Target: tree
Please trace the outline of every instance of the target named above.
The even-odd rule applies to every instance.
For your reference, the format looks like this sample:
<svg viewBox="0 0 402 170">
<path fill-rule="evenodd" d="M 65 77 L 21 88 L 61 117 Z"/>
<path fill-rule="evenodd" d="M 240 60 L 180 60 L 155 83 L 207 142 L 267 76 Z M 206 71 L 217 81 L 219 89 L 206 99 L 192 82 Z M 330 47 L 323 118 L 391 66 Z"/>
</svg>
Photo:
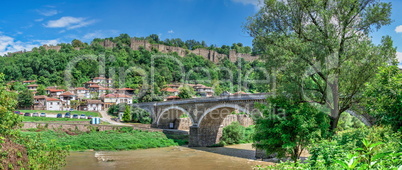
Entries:
<svg viewBox="0 0 402 170">
<path fill-rule="evenodd" d="M 192 97 L 195 93 L 193 88 L 186 85 L 184 86 L 180 88 L 179 87 L 179 92 L 178 97 L 180 97 L 182 99 L 192 98 Z"/>
<path fill-rule="evenodd" d="M 32 91 L 28 90 L 30 89 L 26 89 L 24 90 L 18 94 L 18 106 L 21 108 L 30 108 L 33 104 L 34 99 Z"/>
<path fill-rule="evenodd" d="M 377 75 L 373 81 L 367 84 L 367 88 L 364 94 L 365 98 L 365 107 L 368 113 L 372 115 L 377 119 L 376 123 L 384 125 L 390 125 L 394 131 L 402 131 L 402 112 L 401 108 L 402 98 L 402 74 L 397 66 L 390 66 L 386 67 L 382 67 Z"/>
<path fill-rule="evenodd" d="M 128 122 L 132 121 L 132 118 L 130 110 L 130 106 L 128 105 L 126 105 L 125 108 L 124 113 L 122 117 L 122 119 L 124 122 Z"/>
<path fill-rule="evenodd" d="M 37 91 L 36 95 L 46 95 L 46 89 L 44 85 L 38 85 Z"/>
<path fill-rule="evenodd" d="M 150 114 L 149 112 L 143 109 L 135 107 L 132 107 L 131 112 L 132 117 L 132 121 L 135 122 L 139 123 L 148 124 L 152 123 L 152 118 L 151 120 Z"/>
<path fill-rule="evenodd" d="M 317 141 L 327 136 L 327 132 L 329 127 L 329 120 L 327 114 L 319 110 L 307 103 L 301 103 L 289 100 L 286 96 L 280 96 L 267 99 L 269 106 L 260 105 L 260 109 L 263 113 L 263 117 L 256 120 L 254 140 L 256 141 L 255 146 L 259 149 L 265 150 L 267 154 L 278 154 L 279 159 L 291 154 L 291 159 L 295 161 L 299 158 L 304 149 L 310 145 L 315 141 Z"/>
<path fill-rule="evenodd" d="M 84 47 L 85 45 L 82 41 L 75 39 L 73 41 L 72 39 L 71 45 L 74 47 Z"/>
<path fill-rule="evenodd" d="M 265 0 L 264 5 L 256 15 L 249 18 L 246 28 L 251 36 L 255 38 L 253 42 L 267 61 L 267 65 L 273 69 L 272 74 L 277 74 L 278 80 L 278 91 L 287 91 L 294 98 L 301 99 L 307 102 L 315 102 L 330 108 L 331 122 L 331 129 L 334 130 L 337 126 L 340 115 L 361 99 L 360 95 L 365 83 L 373 77 L 377 71 L 377 67 L 387 62 L 394 61 L 396 52 L 389 37 L 384 37 L 381 44 L 377 46 L 372 44 L 369 33 L 386 25 L 390 24 L 391 4 L 372 0 L 292 0 L 283 1 L 271 0 Z"/>
</svg>

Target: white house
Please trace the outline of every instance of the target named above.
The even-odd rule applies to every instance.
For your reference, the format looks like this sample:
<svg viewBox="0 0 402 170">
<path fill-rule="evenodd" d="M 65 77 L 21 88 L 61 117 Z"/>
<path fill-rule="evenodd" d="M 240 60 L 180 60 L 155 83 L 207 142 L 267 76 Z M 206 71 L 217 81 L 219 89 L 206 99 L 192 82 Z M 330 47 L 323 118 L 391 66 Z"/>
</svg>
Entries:
<svg viewBox="0 0 402 170">
<path fill-rule="evenodd" d="M 36 84 L 30 84 L 32 85 L 27 85 L 27 88 L 30 90 L 36 91 L 38 87 L 38 85 Z"/>
<path fill-rule="evenodd" d="M 46 105 L 45 103 L 46 107 L 46 110 L 54 110 L 58 111 L 62 110 L 62 104 L 60 99 L 51 98 L 47 98 L 45 99 Z"/>
<path fill-rule="evenodd" d="M 105 103 L 111 103 L 116 104 L 123 103 L 132 104 L 132 96 L 130 96 L 123 94 L 107 94 L 109 95 L 105 95 L 104 100 Z"/>
<path fill-rule="evenodd" d="M 82 98 L 80 99 L 85 98 L 90 98 L 90 94 L 89 90 L 84 87 L 79 87 L 75 88 L 75 93 L 77 96 L 77 98 Z"/>
<path fill-rule="evenodd" d="M 103 102 L 100 100 L 86 100 L 87 107 L 86 108 L 87 111 L 99 111 L 103 110 Z"/>
<path fill-rule="evenodd" d="M 59 95 L 60 97 L 61 102 L 62 100 L 62 105 L 64 110 L 69 110 L 71 107 L 71 100 L 77 100 L 77 99 L 76 95 L 70 92 L 66 92 Z"/>
</svg>

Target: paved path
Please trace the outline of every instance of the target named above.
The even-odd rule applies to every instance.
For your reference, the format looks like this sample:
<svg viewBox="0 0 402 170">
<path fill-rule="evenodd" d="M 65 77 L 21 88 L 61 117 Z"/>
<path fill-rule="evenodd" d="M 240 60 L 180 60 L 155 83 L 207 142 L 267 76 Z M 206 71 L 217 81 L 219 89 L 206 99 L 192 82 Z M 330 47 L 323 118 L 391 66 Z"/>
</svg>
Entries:
<svg viewBox="0 0 402 170">
<path fill-rule="evenodd" d="M 102 116 L 101 120 L 109 123 L 115 125 L 120 125 L 131 126 L 123 123 L 117 122 L 112 120 L 110 115 L 108 115 L 106 111 L 99 111 L 99 112 Z"/>
</svg>

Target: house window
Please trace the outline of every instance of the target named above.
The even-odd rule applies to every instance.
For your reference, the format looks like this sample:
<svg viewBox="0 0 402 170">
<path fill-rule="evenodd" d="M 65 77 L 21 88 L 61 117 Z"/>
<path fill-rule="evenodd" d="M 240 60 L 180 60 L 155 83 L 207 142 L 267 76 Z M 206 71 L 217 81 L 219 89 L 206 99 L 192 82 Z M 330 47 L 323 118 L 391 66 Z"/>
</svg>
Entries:
<svg viewBox="0 0 402 170">
<path fill-rule="evenodd" d="M 50 105 L 53 105 L 53 102 L 50 102 Z"/>
</svg>

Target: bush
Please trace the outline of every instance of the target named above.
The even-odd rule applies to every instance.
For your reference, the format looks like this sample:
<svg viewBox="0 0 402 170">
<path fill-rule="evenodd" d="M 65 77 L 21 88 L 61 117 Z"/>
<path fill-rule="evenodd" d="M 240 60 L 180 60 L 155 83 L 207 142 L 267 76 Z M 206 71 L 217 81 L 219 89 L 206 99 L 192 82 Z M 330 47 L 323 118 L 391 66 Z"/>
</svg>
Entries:
<svg viewBox="0 0 402 170">
<path fill-rule="evenodd" d="M 238 144 L 245 140 L 245 132 L 246 128 L 242 126 L 241 126 L 239 122 L 232 122 L 232 123 L 224 128 L 223 129 L 223 133 L 221 139 L 221 143 L 226 145 L 227 144 L 229 145 L 234 144 Z"/>
<path fill-rule="evenodd" d="M 402 167 L 402 133 L 393 133 L 392 128 L 386 127 L 374 127 L 372 128 L 363 128 L 345 131 L 337 134 L 330 140 L 323 140 L 313 145 L 309 150 L 311 155 L 305 164 L 289 162 L 283 163 L 273 166 L 266 167 L 266 169 L 395 169 L 395 170 Z"/>
</svg>

